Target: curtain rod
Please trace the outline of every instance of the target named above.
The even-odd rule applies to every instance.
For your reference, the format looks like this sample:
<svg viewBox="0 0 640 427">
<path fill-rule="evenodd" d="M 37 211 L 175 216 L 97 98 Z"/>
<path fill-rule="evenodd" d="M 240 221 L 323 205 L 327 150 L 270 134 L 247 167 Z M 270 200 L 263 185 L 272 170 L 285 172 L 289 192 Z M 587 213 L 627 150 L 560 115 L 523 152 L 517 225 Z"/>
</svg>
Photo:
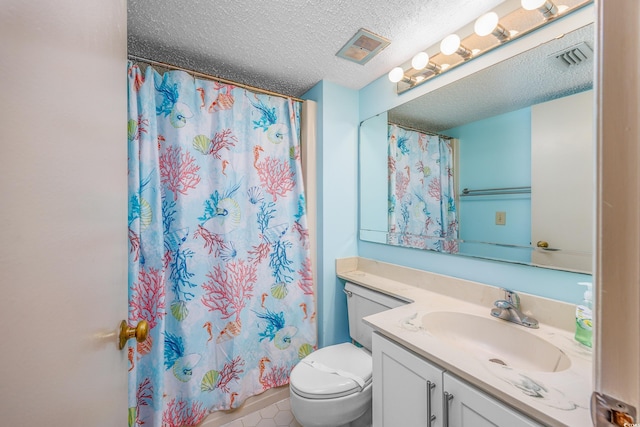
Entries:
<svg viewBox="0 0 640 427">
<path fill-rule="evenodd" d="M 275 92 L 241 83 L 215 76 L 199 72 L 174 65 L 128 54 L 128 59 L 138 62 L 142 62 L 172 70 L 184 71 L 196 77 L 200 77 L 206 79 L 216 81 L 224 84 L 228 84 L 260 93 L 294 100 L 300 102 L 304 102 L 304 100 L 296 97 L 289 96 Z"/>
<path fill-rule="evenodd" d="M 391 125 L 397 126 L 403 129 L 407 130 L 421 133 L 429 135 L 434 136 L 440 137 L 448 140 L 452 140 L 456 138 L 454 138 L 449 136 L 436 133 L 406 126 L 390 122 L 387 122 Z"/>
</svg>

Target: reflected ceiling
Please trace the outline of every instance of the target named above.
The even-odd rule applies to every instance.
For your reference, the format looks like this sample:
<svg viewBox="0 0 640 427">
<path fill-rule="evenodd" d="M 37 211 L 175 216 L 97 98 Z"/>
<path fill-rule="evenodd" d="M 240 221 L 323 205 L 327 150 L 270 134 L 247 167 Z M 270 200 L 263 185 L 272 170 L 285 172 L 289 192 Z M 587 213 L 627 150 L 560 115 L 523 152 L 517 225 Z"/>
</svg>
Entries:
<svg viewBox="0 0 640 427">
<path fill-rule="evenodd" d="M 448 85 L 395 108 L 389 112 L 389 121 L 406 126 L 428 131 L 438 132 L 472 122 L 519 109 L 542 102 L 576 93 L 592 88 L 593 83 L 594 65 L 593 56 L 578 65 L 568 66 L 556 57 L 556 53 L 565 51 L 584 42 L 588 47 L 580 47 L 593 55 L 593 23 L 540 46 Z"/>
</svg>

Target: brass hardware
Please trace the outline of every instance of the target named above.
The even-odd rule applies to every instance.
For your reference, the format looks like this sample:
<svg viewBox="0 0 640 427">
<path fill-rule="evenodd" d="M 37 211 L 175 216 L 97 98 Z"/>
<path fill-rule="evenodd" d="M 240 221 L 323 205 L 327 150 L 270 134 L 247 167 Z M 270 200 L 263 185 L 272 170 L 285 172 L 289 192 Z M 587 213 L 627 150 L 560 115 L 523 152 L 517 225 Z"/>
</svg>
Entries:
<svg viewBox="0 0 640 427">
<path fill-rule="evenodd" d="M 548 248 L 549 246 L 548 242 L 544 241 L 538 241 L 537 243 L 537 247 L 542 248 Z"/>
<path fill-rule="evenodd" d="M 591 399 L 591 418 L 594 424 L 598 426 L 618 426 L 622 427 L 638 425 L 636 417 L 636 408 L 608 395 L 597 392 L 593 392 Z"/>
<path fill-rule="evenodd" d="M 147 338 L 149 330 L 149 326 L 147 320 L 142 320 L 138 323 L 136 327 L 129 327 L 127 321 L 123 320 L 120 325 L 119 342 L 119 349 L 122 350 L 125 346 L 128 339 L 136 337 L 137 342 L 141 343 L 145 341 Z"/>
</svg>

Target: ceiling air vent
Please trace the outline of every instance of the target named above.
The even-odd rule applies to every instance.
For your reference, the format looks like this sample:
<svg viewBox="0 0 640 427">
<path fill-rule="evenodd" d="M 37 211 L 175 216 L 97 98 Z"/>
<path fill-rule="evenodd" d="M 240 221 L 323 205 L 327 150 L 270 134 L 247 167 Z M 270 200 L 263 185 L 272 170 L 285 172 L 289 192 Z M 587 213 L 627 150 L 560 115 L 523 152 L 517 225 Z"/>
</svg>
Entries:
<svg viewBox="0 0 640 427">
<path fill-rule="evenodd" d="M 375 34 L 365 29 L 360 29 L 342 48 L 335 56 L 363 65 L 373 58 L 376 55 L 390 44 L 389 40 L 381 36 Z"/>
<path fill-rule="evenodd" d="M 584 42 L 573 46 L 572 46 L 559 52 L 557 52 L 549 56 L 556 58 L 560 62 L 565 66 L 569 67 L 573 66 L 578 65 L 592 58 L 593 52 L 591 48 Z"/>
</svg>

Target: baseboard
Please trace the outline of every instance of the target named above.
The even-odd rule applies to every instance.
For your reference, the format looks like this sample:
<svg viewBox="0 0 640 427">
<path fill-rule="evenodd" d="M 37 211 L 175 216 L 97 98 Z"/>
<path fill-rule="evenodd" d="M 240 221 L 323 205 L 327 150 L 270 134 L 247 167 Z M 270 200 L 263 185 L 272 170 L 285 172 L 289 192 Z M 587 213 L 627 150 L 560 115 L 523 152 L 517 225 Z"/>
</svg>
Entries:
<svg viewBox="0 0 640 427">
<path fill-rule="evenodd" d="M 289 385 L 284 386 L 268 390 L 259 395 L 248 398 L 241 407 L 231 410 L 214 412 L 207 417 L 198 427 L 218 427 L 250 414 L 289 397 Z"/>
</svg>

